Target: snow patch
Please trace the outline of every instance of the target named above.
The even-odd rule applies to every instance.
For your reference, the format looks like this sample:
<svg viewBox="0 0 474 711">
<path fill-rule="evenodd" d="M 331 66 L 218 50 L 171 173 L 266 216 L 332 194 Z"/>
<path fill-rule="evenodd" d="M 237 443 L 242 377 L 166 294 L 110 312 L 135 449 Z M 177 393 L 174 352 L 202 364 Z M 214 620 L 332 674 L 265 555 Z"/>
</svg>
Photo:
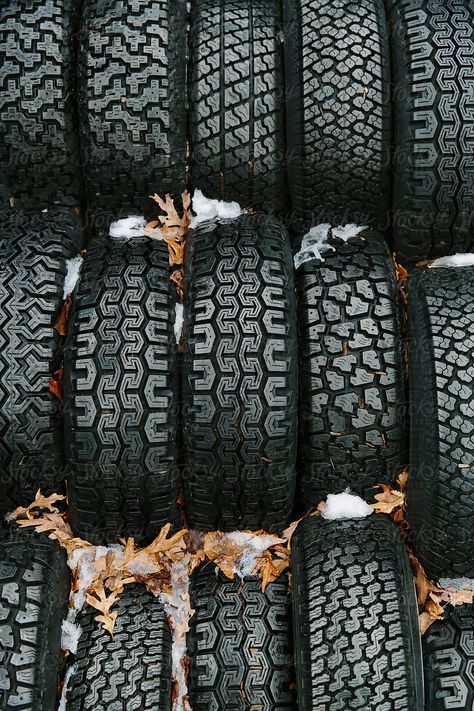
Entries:
<svg viewBox="0 0 474 711">
<path fill-rule="evenodd" d="M 71 678 L 75 671 L 75 665 L 72 665 L 67 671 L 65 675 L 62 691 L 61 698 L 58 707 L 58 711 L 66 711 L 68 686 Z"/>
<path fill-rule="evenodd" d="M 435 260 L 428 265 L 429 268 L 446 267 L 455 267 L 474 266 L 474 253 L 460 253 L 450 256 L 442 257 Z"/>
<path fill-rule="evenodd" d="M 242 547 L 243 551 L 233 570 L 234 574 L 241 578 L 254 574 L 256 565 L 258 560 L 269 547 L 276 545 L 283 540 L 271 535 L 258 535 L 247 532 L 236 531 L 225 534 L 231 543 Z"/>
<path fill-rule="evenodd" d="M 322 223 L 311 228 L 310 230 L 302 239 L 300 250 L 294 257 L 295 270 L 303 264 L 316 258 L 322 262 L 324 262 L 323 254 L 331 251 L 335 251 L 335 247 L 328 242 L 329 238 L 337 239 L 346 242 L 358 235 L 368 227 L 349 224 L 333 227 L 327 223 Z"/>
<path fill-rule="evenodd" d="M 237 202 L 226 202 L 214 199 L 209 199 L 204 196 L 201 190 L 195 190 L 193 196 L 192 205 L 192 209 L 195 214 L 192 218 L 190 224 L 191 229 L 195 228 L 203 222 L 215 219 L 236 219 L 244 212 Z"/>
<path fill-rule="evenodd" d="M 139 236 L 146 236 L 144 229 L 147 223 L 147 222 L 144 216 L 138 216 L 134 215 L 114 222 L 110 225 L 109 236 L 115 238 L 121 238 L 128 239 Z"/>
<path fill-rule="evenodd" d="M 66 261 L 67 269 L 64 285 L 63 300 L 67 298 L 68 295 L 72 294 L 79 280 L 81 270 L 83 262 L 83 258 L 81 255 L 77 255 L 77 256 Z"/>
<path fill-rule="evenodd" d="M 75 655 L 77 652 L 78 643 L 82 632 L 81 628 L 75 621 L 77 614 L 77 609 L 71 608 L 66 619 L 62 622 L 61 649 Z"/>
<path fill-rule="evenodd" d="M 438 584 L 440 588 L 447 589 L 452 589 L 458 591 L 474 591 L 474 579 L 466 578 L 443 578 L 438 580 Z"/>
<path fill-rule="evenodd" d="M 182 335 L 184 323 L 184 305 L 181 303 L 176 303 L 175 308 L 175 314 L 174 331 L 176 342 L 179 345 Z"/>
<path fill-rule="evenodd" d="M 325 503 L 321 511 L 322 518 L 329 520 L 350 519 L 367 517 L 374 513 L 374 509 L 365 501 L 358 496 L 351 494 L 348 488 L 343 493 L 337 494 L 329 494 Z"/>
</svg>

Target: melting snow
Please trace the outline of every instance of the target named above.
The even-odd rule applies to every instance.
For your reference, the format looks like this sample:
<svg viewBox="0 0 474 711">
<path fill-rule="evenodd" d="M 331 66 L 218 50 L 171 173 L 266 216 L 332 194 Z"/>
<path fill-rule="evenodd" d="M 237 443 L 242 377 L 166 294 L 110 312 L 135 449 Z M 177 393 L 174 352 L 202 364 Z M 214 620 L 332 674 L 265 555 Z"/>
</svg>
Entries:
<svg viewBox="0 0 474 711">
<path fill-rule="evenodd" d="M 66 299 L 67 296 L 73 292 L 79 280 L 81 270 L 83 262 L 83 257 L 79 255 L 66 261 L 67 271 L 64 284 L 64 288 L 63 299 Z"/>
<path fill-rule="evenodd" d="M 236 531 L 225 534 L 223 538 L 228 538 L 230 542 L 242 547 L 243 551 L 233 570 L 234 574 L 242 578 L 253 574 L 258 560 L 263 554 L 263 552 L 271 546 L 278 544 L 282 539 L 272 535 L 258 535 L 247 532 Z"/>
<path fill-rule="evenodd" d="M 321 511 L 322 519 L 330 520 L 361 518 L 367 517 L 374 513 L 374 509 L 365 501 L 358 496 L 351 494 L 349 488 L 345 492 L 338 494 L 332 494 L 328 495 L 327 500 Z"/>
<path fill-rule="evenodd" d="M 176 303 L 175 310 L 175 316 L 174 331 L 176 342 L 179 346 L 183 330 L 184 322 L 184 305 L 181 303 Z"/>
<path fill-rule="evenodd" d="M 70 679 L 73 674 L 75 670 L 74 664 L 67 671 L 65 675 L 60 702 L 59 701 L 58 711 L 66 711 L 67 698 L 68 686 Z"/>
<path fill-rule="evenodd" d="M 195 190 L 192 202 L 192 209 L 195 214 L 191 219 L 190 228 L 194 228 L 204 221 L 215 219 L 234 219 L 240 216 L 244 212 L 237 202 L 227 202 L 206 198 L 200 190 Z"/>
<path fill-rule="evenodd" d="M 324 223 L 313 227 L 302 239 L 300 251 L 293 257 L 296 270 L 304 263 L 316 258 L 322 262 L 324 262 L 323 254 L 331 251 L 335 251 L 335 247 L 328 242 L 329 238 L 338 239 L 345 242 L 355 237 L 367 228 L 367 226 L 360 226 L 353 224 L 347 224 L 343 226 L 332 227 L 329 223 Z"/>
<path fill-rule="evenodd" d="M 116 238 L 123 238 L 128 239 L 139 236 L 146 236 L 144 229 L 147 223 L 145 217 L 141 216 L 130 216 L 111 223 L 109 231 L 109 236 Z"/>
<path fill-rule="evenodd" d="M 442 588 L 448 588 L 456 590 L 474 591 L 474 579 L 466 578 L 456 578 L 452 579 L 448 578 L 443 578 L 438 580 L 438 585 Z"/>
<path fill-rule="evenodd" d="M 440 258 L 435 260 L 428 265 L 429 268 L 446 267 L 453 267 L 474 266 L 474 253 L 461 253 L 454 255 Z"/>
<path fill-rule="evenodd" d="M 76 654 L 79 640 L 81 633 L 81 628 L 75 621 L 77 614 L 77 609 L 71 608 L 68 613 L 68 617 L 63 621 L 62 625 L 61 646 L 62 650 L 70 652 L 72 654 Z"/>
</svg>

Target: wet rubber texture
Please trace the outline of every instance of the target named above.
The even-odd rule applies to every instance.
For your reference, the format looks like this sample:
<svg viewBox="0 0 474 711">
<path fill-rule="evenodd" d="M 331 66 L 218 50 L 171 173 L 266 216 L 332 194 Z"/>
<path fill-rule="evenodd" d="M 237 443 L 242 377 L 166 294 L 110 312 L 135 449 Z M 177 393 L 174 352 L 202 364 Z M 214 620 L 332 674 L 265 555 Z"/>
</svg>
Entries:
<svg viewBox="0 0 474 711">
<path fill-rule="evenodd" d="M 401 308 L 394 265 L 387 246 L 379 233 L 367 230 L 346 242 L 330 236 L 328 241 L 335 251 L 323 253 L 324 262 L 317 259 L 305 263 L 296 270 L 298 305 L 300 394 L 298 488 L 299 503 L 306 509 L 315 506 L 330 493 L 338 493 L 348 488 L 367 499 L 373 498 L 377 483 L 392 483 L 408 463 L 405 379 L 403 361 L 403 334 Z"/>
<path fill-rule="evenodd" d="M 447 607 L 444 613 L 444 619 L 436 622 L 429 628 L 423 640 L 426 699 L 426 708 L 430 711 L 464 711 L 474 707 L 474 619 L 472 605 L 465 604 L 459 607 Z"/>
<path fill-rule="evenodd" d="M 292 511 L 295 481 L 297 424 L 297 359 L 296 304 L 289 239 L 285 230 L 275 218 L 244 215 L 237 220 L 202 224 L 190 237 L 187 245 L 183 376 L 183 429 L 185 503 L 188 526 L 203 530 L 264 529 L 274 531 L 285 525 Z"/>
<path fill-rule="evenodd" d="M 81 199 L 81 179 L 74 71 L 80 3 L 75 0 L 6 0 L 0 5 L 0 201 L 22 208 L 45 208 L 53 204 L 78 205 Z"/>
<path fill-rule="evenodd" d="M 191 580 L 191 605 L 196 612 L 191 621 L 188 636 L 188 650 L 190 655 L 189 690 L 191 705 L 194 711 L 245 711 L 250 708 L 257 708 L 263 711 L 296 711 L 296 701 L 292 660 L 290 620 L 290 603 L 287 580 L 285 576 L 272 583 L 262 593 L 262 580 L 257 577 L 230 580 L 211 565 L 196 572 Z"/>
<path fill-rule="evenodd" d="M 474 405 L 473 401 L 474 373 L 472 362 L 474 343 L 474 267 L 421 269 L 412 271 L 408 283 L 409 364 L 411 399 L 411 456 L 407 495 L 407 517 L 413 528 L 413 547 L 430 577 L 474 577 L 474 553 L 472 513 L 474 505 Z"/>
<path fill-rule="evenodd" d="M 284 116 L 284 82 L 281 9 L 278 0 L 193 0 L 191 18 L 190 47 L 190 119 L 191 141 L 191 182 L 194 188 L 202 189 L 208 197 L 240 202 L 243 207 L 255 207 L 270 212 L 283 213 L 286 204 L 285 159 L 286 144 Z"/>
<path fill-rule="evenodd" d="M 115 217 L 127 216 L 132 210 L 156 216 L 157 206 L 147 197 L 155 192 L 180 196 L 185 184 L 186 118 L 186 0 L 156 0 L 151 4 L 146 0 L 85 0 L 82 23 L 79 74 L 81 137 L 84 156 L 84 177 L 91 217 L 97 227 L 103 212 L 112 212 Z"/>
<path fill-rule="evenodd" d="M 49 390 L 49 379 L 61 366 L 62 340 L 53 327 L 61 312 L 68 259 L 77 255 L 82 245 L 82 230 L 78 218 L 62 207 L 47 213 L 26 213 L 3 207 L 0 211 L 0 517 L 18 506 L 31 503 L 40 487 L 44 494 L 59 493 L 64 490 L 64 462 L 61 403 Z"/>
<path fill-rule="evenodd" d="M 394 118 L 394 165 L 392 203 L 395 246 L 400 262 L 409 264 L 424 259 L 474 250 L 474 156 L 471 145 L 474 128 L 474 74 L 472 70 L 472 57 L 474 53 L 474 0 L 387 0 L 392 34 Z"/>
<path fill-rule="evenodd" d="M 298 700 L 298 708 L 303 711 L 323 708 L 327 711 L 359 710 L 364 711 L 423 711 L 423 675 L 417 603 L 412 573 L 398 529 L 386 516 L 373 515 L 367 519 L 340 521 L 307 518 L 299 526 L 293 539 L 292 563 L 293 583 L 293 621 Z"/>
<path fill-rule="evenodd" d="M 70 580 L 65 553 L 56 542 L 49 540 L 47 536 L 10 530 L 0 532 L 0 669 L 0 706 L 3 711 L 55 711 L 57 707 L 57 679 L 61 664 L 61 624 L 67 613 Z"/>
<path fill-rule="evenodd" d="M 137 541 L 144 542 L 153 538 L 165 523 L 177 523 L 178 473 L 176 463 L 177 397 L 176 344 L 173 330 L 175 313 L 176 289 L 170 278 L 166 243 L 144 237 L 125 239 L 95 237 L 89 246 L 74 297 L 65 352 L 64 403 L 66 455 L 69 468 L 69 496 L 71 523 L 76 534 L 95 543 L 116 542 L 123 536 L 134 536 Z"/>
<path fill-rule="evenodd" d="M 391 109 L 390 98 L 390 60 L 389 41 L 383 0 L 365 0 L 355 3 L 350 0 L 284 0 L 286 90 L 288 149 L 288 177 L 292 206 L 292 227 L 301 234 L 318 223 L 342 224 L 347 223 L 386 225 L 390 182 Z"/>
<path fill-rule="evenodd" d="M 77 622 L 81 628 L 77 654 L 71 659 L 67 682 L 66 711 L 128 711 L 144 709 L 156 711 L 171 711 L 171 634 L 162 603 L 142 585 L 125 586 L 114 608 L 117 614 L 113 637 L 95 620 L 97 611 L 89 607 L 80 613 Z"/>
</svg>

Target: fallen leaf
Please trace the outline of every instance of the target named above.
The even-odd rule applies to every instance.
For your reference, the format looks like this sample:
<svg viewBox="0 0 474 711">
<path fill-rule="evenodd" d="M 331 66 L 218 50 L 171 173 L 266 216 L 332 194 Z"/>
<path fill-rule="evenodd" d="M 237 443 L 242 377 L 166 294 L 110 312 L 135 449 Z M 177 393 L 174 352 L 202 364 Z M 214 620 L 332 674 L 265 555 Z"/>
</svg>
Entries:
<svg viewBox="0 0 474 711">
<path fill-rule="evenodd" d="M 61 312 L 53 328 L 63 337 L 67 335 L 69 317 L 72 306 L 72 294 L 68 294 L 64 300 Z"/>
</svg>

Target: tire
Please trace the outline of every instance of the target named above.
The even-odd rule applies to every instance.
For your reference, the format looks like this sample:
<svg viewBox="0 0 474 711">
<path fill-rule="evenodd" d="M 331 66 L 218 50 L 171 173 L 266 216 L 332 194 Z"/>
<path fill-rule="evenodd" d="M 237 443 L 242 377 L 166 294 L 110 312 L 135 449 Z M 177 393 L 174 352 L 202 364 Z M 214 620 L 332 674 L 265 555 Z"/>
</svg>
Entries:
<svg viewBox="0 0 474 711">
<path fill-rule="evenodd" d="M 156 210 L 148 196 L 156 192 L 180 197 L 185 183 L 186 120 L 186 0 L 158 0 L 152 4 L 145 0 L 85 0 L 79 69 L 81 136 L 86 162 L 84 173 L 85 185 L 92 212 L 95 206 L 102 211 L 112 211 L 115 217 L 128 214 L 134 210 L 142 214 L 156 214 Z"/>
<path fill-rule="evenodd" d="M 81 199 L 78 123 L 76 107 L 74 64 L 78 23 L 78 3 L 74 0 L 33 0 L 27 3 L 17 0 L 5 0 L 0 11 L 0 84 L 3 90 L 0 97 L 0 194 L 2 201 L 18 207 L 45 208 L 53 204 L 78 205 Z"/>
<path fill-rule="evenodd" d="M 395 102 L 393 203 L 395 247 L 400 261 L 407 264 L 437 256 L 472 251 L 474 247 L 474 184 L 472 178 L 474 158 L 470 149 L 474 124 L 472 95 L 474 91 L 474 79 L 471 62 L 474 51 L 474 0 L 389 0 L 394 74 L 394 98 Z"/>
<path fill-rule="evenodd" d="M 256 577 L 231 580 L 208 566 L 197 571 L 191 581 L 191 605 L 195 610 L 188 635 L 188 648 L 191 660 L 189 674 L 189 691 L 191 707 L 196 711 L 245 711 L 250 707 L 268 711 L 293 711 L 296 707 L 289 626 L 290 605 L 286 578 L 281 578 L 269 585 L 265 593 L 262 592 L 262 581 Z"/>
<path fill-rule="evenodd" d="M 286 231 L 275 218 L 243 216 L 236 220 L 204 224 L 192 234 L 187 242 L 183 377 L 183 443 L 185 466 L 184 485 L 187 522 L 190 527 L 202 530 L 265 529 L 272 532 L 284 526 L 292 512 L 295 481 L 297 426 L 297 361 L 296 308 L 290 247 Z"/>
<path fill-rule="evenodd" d="M 383 0 L 363 0 L 357 3 L 346 0 L 284 0 L 285 30 L 288 155 L 288 175 L 295 229 L 302 233 L 318 223 L 343 224 L 349 222 L 385 226 L 390 192 L 390 158 L 391 124 L 389 41 Z"/>
<path fill-rule="evenodd" d="M 69 466 L 69 496 L 71 523 L 76 534 L 97 544 L 118 542 L 118 538 L 132 536 L 141 543 L 150 541 L 167 522 L 177 523 L 178 476 L 176 462 L 177 397 L 176 345 L 173 331 L 176 295 L 174 284 L 170 280 L 168 251 L 165 243 L 147 238 L 118 239 L 99 237 L 92 240 L 84 260 L 80 281 L 75 292 L 65 353 L 65 431 L 66 455 Z"/>
<path fill-rule="evenodd" d="M 307 517 L 300 525 L 293 540 L 292 566 L 293 582 L 293 622 L 299 710 L 306 711 L 323 708 L 327 711 L 355 710 L 366 711 L 423 711 L 423 682 L 421 648 L 416 597 L 411 569 L 397 527 L 386 517 L 374 515 L 369 519 L 337 522 Z"/>
<path fill-rule="evenodd" d="M 0 706 L 3 711 L 33 711 L 55 711 L 57 707 L 57 679 L 61 663 L 61 624 L 67 613 L 70 580 L 65 554 L 58 544 L 43 536 L 24 532 L 10 531 L 1 533 L 0 544 L 0 666 L 2 670 L 0 689 Z"/>
<path fill-rule="evenodd" d="M 171 634 L 162 603 L 141 585 L 126 586 L 115 606 L 117 614 L 113 637 L 96 621 L 97 611 L 91 608 L 84 609 L 77 618 L 81 629 L 77 652 L 66 675 L 67 685 L 65 711 L 124 711 L 152 709 L 156 711 L 171 711 Z"/>
<path fill-rule="evenodd" d="M 437 268 L 413 271 L 408 281 L 409 317 L 409 360 L 411 399 L 411 458 L 407 494 L 407 517 L 413 529 L 413 547 L 430 577 L 474 577 L 474 552 L 472 514 L 474 506 L 474 410 L 472 400 L 474 377 L 471 354 L 474 347 L 474 267 L 458 268 Z"/>
<path fill-rule="evenodd" d="M 200 189 L 210 197 L 237 201 L 244 207 L 260 208 L 268 212 L 284 212 L 286 193 L 284 162 L 286 147 L 284 116 L 284 74 L 281 44 L 282 20 L 277 0 L 194 0 L 192 6 L 190 44 L 191 59 L 190 89 L 191 167 L 191 181 L 194 188 Z"/>
<path fill-rule="evenodd" d="M 387 246 L 377 232 L 367 230 L 346 242 L 330 236 L 329 242 L 335 251 L 324 253 L 324 262 L 314 259 L 297 268 L 296 277 L 298 300 L 300 396 L 299 457 L 298 498 L 305 509 L 315 506 L 330 493 L 338 493 L 348 488 L 366 498 L 373 498 L 375 484 L 392 483 L 407 464 L 405 401 L 405 382 L 403 358 L 403 333 L 400 301 L 393 262 Z"/>
<path fill-rule="evenodd" d="M 435 622 L 429 629 L 424 639 L 424 667 L 425 673 L 426 707 L 430 711 L 463 711 L 474 707 L 474 680 L 472 671 L 474 658 L 474 652 L 472 642 L 474 634 L 474 621 L 472 605 L 463 605 L 455 608 L 448 607 L 445 611 L 443 620 Z"/>
<path fill-rule="evenodd" d="M 59 401 L 49 390 L 49 379 L 61 365 L 62 341 L 53 327 L 62 310 L 64 285 L 67 269 L 67 260 L 77 255 L 81 247 L 82 232 L 78 217 L 63 209 L 47 213 L 28 214 L 6 208 L 0 211 L 0 517 L 18 506 L 30 504 L 40 488 L 44 494 L 59 493 L 64 490 L 65 478 L 62 427 L 62 408 Z"/>
</svg>

